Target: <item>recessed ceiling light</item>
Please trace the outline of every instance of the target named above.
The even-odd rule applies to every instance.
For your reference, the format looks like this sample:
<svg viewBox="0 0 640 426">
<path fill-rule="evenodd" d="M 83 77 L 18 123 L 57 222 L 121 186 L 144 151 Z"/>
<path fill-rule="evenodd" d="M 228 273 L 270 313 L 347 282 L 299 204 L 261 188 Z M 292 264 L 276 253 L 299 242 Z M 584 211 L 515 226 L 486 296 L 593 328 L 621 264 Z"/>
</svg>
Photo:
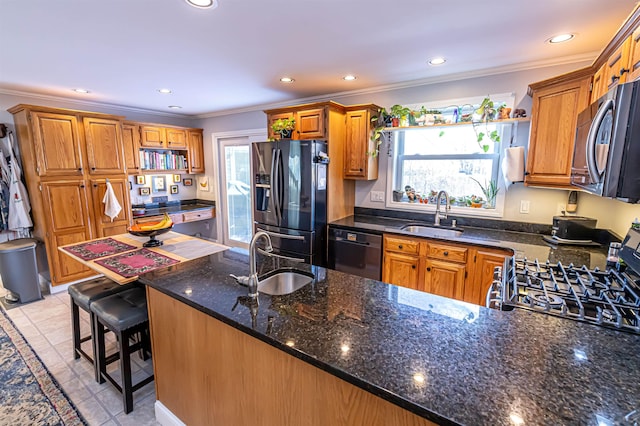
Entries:
<svg viewBox="0 0 640 426">
<path fill-rule="evenodd" d="M 568 34 L 563 34 L 555 36 L 549 39 L 548 40 L 549 43 L 554 44 L 565 42 L 570 40 L 574 38 L 575 36 L 574 34 L 566 33 Z"/>
<path fill-rule="evenodd" d="M 442 57 L 436 57 L 431 59 L 427 62 L 431 65 L 440 65 L 445 63 L 447 61 Z"/>
<path fill-rule="evenodd" d="M 183 107 L 175 105 L 171 105 L 169 106 L 168 107 L 168 108 L 173 109 L 180 109 Z"/>
<path fill-rule="evenodd" d="M 85 94 L 90 93 L 90 91 L 85 89 L 79 88 L 73 89 L 73 91 L 75 91 L 73 92 Z"/>
<path fill-rule="evenodd" d="M 352 75 L 347 75 L 342 78 L 346 81 L 351 81 L 356 80 L 356 76 Z"/>
<path fill-rule="evenodd" d="M 281 82 L 286 83 L 291 83 L 295 81 L 293 78 L 287 77 L 282 77 L 280 80 Z"/>
<path fill-rule="evenodd" d="M 168 94 L 172 93 L 171 89 L 163 88 L 159 89 L 158 88 L 158 92 L 159 92 L 163 94 Z"/>
<path fill-rule="evenodd" d="M 192 6 L 198 8 L 215 8 L 219 5 L 218 4 L 217 0 L 186 0 L 187 3 Z"/>
</svg>

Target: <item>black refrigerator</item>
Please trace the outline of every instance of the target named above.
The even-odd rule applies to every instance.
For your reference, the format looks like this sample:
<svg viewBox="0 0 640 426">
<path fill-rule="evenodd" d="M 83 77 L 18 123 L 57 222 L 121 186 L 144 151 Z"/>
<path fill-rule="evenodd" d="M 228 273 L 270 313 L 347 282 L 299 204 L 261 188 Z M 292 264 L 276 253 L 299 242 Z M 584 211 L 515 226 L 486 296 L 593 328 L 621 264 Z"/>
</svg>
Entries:
<svg viewBox="0 0 640 426">
<path fill-rule="evenodd" d="M 320 140 L 290 140 L 286 139 L 272 142 L 253 142 L 252 147 L 252 182 L 254 231 L 262 230 L 270 234 L 274 252 L 281 255 L 302 259 L 307 263 L 326 267 L 327 186 L 327 167 L 329 160 L 327 153 L 327 142 Z"/>
</svg>

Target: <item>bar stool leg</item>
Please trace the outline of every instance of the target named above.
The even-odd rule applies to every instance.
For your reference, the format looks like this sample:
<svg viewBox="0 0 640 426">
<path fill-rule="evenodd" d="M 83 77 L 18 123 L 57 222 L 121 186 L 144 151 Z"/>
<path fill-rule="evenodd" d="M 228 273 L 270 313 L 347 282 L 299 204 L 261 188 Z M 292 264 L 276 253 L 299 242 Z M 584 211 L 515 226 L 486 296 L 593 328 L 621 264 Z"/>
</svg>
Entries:
<svg viewBox="0 0 640 426">
<path fill-rule="evenodd" d="M 106 358 L 105 327 L 99 323 L 98 319 L 94 315 L 93 321 L 93 325 L 95 333 L 96 357 L 95 365 L 97 372 L 97 376 L 96 378 L 99 384 L 105 383 L 104 373 L 106 375 Z"/>
<path fill-rule="evenodd" d="M 80 324 L 79 315 L 79 308 L 78 306 L 71 297 L 71 304 L 72 326 L 73 339 L 74 351 L 74 359 L 79 359 L 80 355 L 79 351 L 81 348 Z"/>
<path fill-rule="evenodd" d="M 131 335 L 129 331 L 125 330 L 126 331 L 118 333 L 118 337 L 120 344 L 120 364 L 122 388 L 122 392 L 125 414 L 130 413 L 133 409 L 133 396 L 131 370 L 131 358 L 130 360 L 131 352 L 129 342 Z"/>
</svg>

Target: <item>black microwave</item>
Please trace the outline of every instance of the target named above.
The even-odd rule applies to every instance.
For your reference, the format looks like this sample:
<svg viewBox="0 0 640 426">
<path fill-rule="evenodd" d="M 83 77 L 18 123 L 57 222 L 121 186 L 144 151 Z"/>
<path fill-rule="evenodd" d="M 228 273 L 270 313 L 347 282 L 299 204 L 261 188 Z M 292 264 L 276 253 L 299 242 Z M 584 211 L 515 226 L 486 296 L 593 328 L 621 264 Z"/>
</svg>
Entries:
<svg viewBox="0 0 640 426">
<path fill-rule="evenodd" d="M 588 107 L 578 115 L 574 152 L 571 174 L 571 184 L 583 190 L 603 197 L 614 198 L 627 202 L 636 203 L 640 200 L 640 80 L 618 85 Z"/>
</svg>

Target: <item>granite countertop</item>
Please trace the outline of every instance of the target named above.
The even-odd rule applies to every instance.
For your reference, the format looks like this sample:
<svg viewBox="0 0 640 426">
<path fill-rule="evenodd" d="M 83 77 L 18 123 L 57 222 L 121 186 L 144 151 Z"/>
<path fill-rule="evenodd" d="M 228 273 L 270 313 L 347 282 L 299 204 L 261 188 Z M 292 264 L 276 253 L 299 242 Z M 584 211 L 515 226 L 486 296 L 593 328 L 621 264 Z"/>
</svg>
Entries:
<svg viewBox="0 0 640 426">
<path fill-rule="evenodd" d="M 536 424 L 621 424 L 626 414 L 639 407 L 640 383 L 640 336 L 633 334 L 525 310 L 499 311 L 314 266 L 298 264 L 298 268 L 309 270 L 316 276 L 314 282 L 289 295 L 279 296 L 259 295 L 260 305 L 253 319 L 249 307 L 241 303 L 248 290 L 238 284 L 228 274 L 249 275 L 247 251 L 231 249 L 166 269 L 150 272 L 139 277 L 142 282 L 252 336 L 425 418 L 443 424 L 489 425 Z M 261 272 L 271 269 L 275 260 L 259 256 Z"/>
<path fill-rule="evenodd" d="M 132 209 L 140 208 L 144 208 L 144 214 L 134 214 L 133 218 L 141 218 L 160 215 L 167 213 L 169 214 L 187 212 L 196 210 L 209 209 L 215 206 L 215 202 L 200 200 L 187 200 L 189 201 L 164 203 L 155 203 L 140 205 L 133 205 Z"/>
<path fill-rule="evenodd" d="M 456 229 L 464 230 L 461 236 L 444 238 L 423 236 L 429 238 L 490 247 L 511 248 L 517 258 L 537 259 L 541 261 L 548 260 L 552 263 L 574 264 L 580 266 L 585 265 L 590 268 L 596 268 L 605 269 L 606 263 L 607 245 L 589 246 L 555 245 L 546 242 L 539 233 L 486 228 L 478 226 L 457 226 Z M 350 230 L 380 234 L 387 233 L 417 237 L 421 237 L 421 235 L 404 231 L 400 228 L 410 223 L 418 223 L 422 221 L 377 216 L 363 215 L 354 215 L 330 223 L 330 226 Z"/>
</svg>

